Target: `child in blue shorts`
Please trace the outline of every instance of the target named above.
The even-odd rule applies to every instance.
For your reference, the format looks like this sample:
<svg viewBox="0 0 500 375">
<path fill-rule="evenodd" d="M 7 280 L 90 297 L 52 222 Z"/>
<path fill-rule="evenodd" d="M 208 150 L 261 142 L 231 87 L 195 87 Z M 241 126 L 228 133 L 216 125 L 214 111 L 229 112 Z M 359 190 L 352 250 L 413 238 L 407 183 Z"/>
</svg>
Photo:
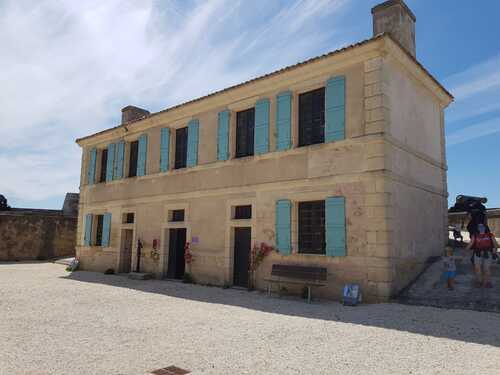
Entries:
<svg viewBox="0 0 500 375">
<path fill-rule="evenodd" d="M 447 284 L 448 290 L 454 290 L 454 286 L 456 273 L 456 267 L 455 258 L 453 255 L 453 247 L 447 246 L 445 251 L 445 255 L 443 258 L 444 275 L 444 279 L 445 279 Z"/>
</svg>

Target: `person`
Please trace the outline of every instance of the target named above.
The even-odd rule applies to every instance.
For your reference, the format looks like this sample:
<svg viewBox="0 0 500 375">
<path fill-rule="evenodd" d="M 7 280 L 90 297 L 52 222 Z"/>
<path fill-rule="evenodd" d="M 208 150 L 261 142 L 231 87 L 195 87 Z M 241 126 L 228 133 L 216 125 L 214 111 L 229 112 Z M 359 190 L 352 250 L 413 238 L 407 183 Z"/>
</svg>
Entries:
<svg viewBox="0 0 500 375">
<path fill-rule="evenodd" d="M 454 240 L 456 241 L 460 240 L 460 243 L 463 244 L 463 237 L 461 233 L 461 229 L 462 229 L 460 225 L 459 224 L 455 224 L 453 227 L 453 232 Z"/>
<path fill-rule="evenodd" d="M 447 246 L 445 250 L 445 255 L 443 258 L 443 266 L 444 278 L 446 281 L 448 290 L 454 290 L 455 279 L 456 275 L 456 267 L 455 258 L 453 255 L 453 249 L 451 246 Z"/>
<path fill-rule="evenodd" d="M 490 268 L 493 261 L 497 258 L 496 249 L 498 248 L 498 244 L 494 236 L 485 224 L 478 224 L 476 233 L 472 235 L 471 239 L 467 247 L 467 250 L 473 250 L 474 268 L 476 275 L 476 287 L 492 288 L 492 285 L 490 279 Z"/>
</svg>

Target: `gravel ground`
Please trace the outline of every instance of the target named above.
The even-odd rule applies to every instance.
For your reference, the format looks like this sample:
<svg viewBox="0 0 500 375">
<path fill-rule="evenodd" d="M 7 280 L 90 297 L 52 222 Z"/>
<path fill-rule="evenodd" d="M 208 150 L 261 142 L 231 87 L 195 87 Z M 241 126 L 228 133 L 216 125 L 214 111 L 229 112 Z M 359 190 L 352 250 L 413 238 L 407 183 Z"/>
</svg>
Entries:
<svg viewBox="0 0 500 375">
<path fill-rule="evenodd" d="M 500 353 L 500 314 L 390 304 L 368 305 L 350 308 L 331 302 L 307 304 L 300 300 L 269 297 L 260 293 L 200 286 L 154 280 L 134 281 L 124 277 L 86 272 L 65 273 L 63 265 L 47 263 L 0 264 L 0 374 L 147 374 L 153 369 L 174 365 L 191 370 L 193 374 L 485 374 L 498 374 Z"/>
</svg>

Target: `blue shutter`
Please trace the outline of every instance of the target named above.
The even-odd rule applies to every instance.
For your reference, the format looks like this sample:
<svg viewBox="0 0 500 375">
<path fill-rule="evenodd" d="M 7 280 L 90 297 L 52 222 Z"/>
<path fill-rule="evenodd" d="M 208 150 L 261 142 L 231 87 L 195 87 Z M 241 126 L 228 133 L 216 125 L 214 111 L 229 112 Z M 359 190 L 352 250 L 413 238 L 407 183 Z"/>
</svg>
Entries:
<svg viewBox="0 0 500 375">
<path fill-rule="evenodd" d="M 168 128 L 162 128 L 161 130 L 161 134 L 160 157 L 160 172 L 164 172 L 168 171 L 169 167 L 169 151 L 170 133 L 170 129 Z"/>
<path fill-rule="evenodd" d="M 109 247 L 110 245 L 110 239 L 111 219 L 111 213 L 105 213 L 103 216 L 103 221 L 102 242 L 102 247 Z"/>
<path fill-rule="evenodd" d="M 346 230 L 345 207 L 345 197 L 330 197 L 326 199 L 325 206 L 325 217 L 326 221 L 325 225 L 326 229 L 326 256 L 346 256 Z"/>
<path fill-rule="evenodd" d="M 325 142 L 330 142 L 345 139 L 345 76 L 338 76 L 327 81 L 325 96 Z"/>
<path fill-rule="evenodd" d="M 269 114 L 270 104 L 269 99 L 265 98 L 258 101 L 255 106 L 255 124 L 254 149 L 256 155 L 263 154 L 269 152 Z"/>
<path fill-rule="evenodd" d="M 289 255 L 291 251 L 291 202 L 292 201 L 283 199 L 276 202 L 276 245 L 279 252 L 285 255 Z"/>
<path fill-rule="evenodd" d="M 144 176 L 146 173 L 147 150 L 147 144 L 148 139 L 147 134 L 142 134 L 139 138 L 138 151 L 137 172 L 137 176 Z"/>
<path fill-rule="evenodd" d="M 217 160 L 227 160 L 229 157 L 229 131 L 230 111 L 226 110 L 218 113 L 218 121 L 217 144 Z"/>
<path fill-rule="evenodd" d="M 92 214 L 87 214 L 85 217 L 84 239 L 84 246 L 89 246 L 91 245 L 92 229 Z"/>
<path fill-rule="evenodd" d="M 197 165 L 198 161 L 198 143 L 199 121 L 196 119 L 192 119 L 188 124 L 188 138 L 187 163 L 187 167 L 192 167 Z"/>
<path fill-rule="evenodd" d="M 109 182 L 113 180 L 114 165 L 115 153 L 115 145 L 116 144 L 112 143 L 108 145 L 107 152 L 107 156 L 106 177 L 106 182 Z"/>
<path fill-rule="evenodd" d="M 115 164 L 113 176 L 113 179 L 117 180 L 123 178 L 124 161 L 125 145 L 125 141 L 121 141 L 117 143 L 116 148 Z"/>
<path fill-rule="evenodd" d="M 289 91 L 281 93 L 277 97 L 276 122 L 276 133 L 277 138 L 276 147 L 277 150 L 288 150 L 291 146 L 291 111 L 292 93 Z"/>
<path fill-rule="evenodd" d="M 96 166 L 97 152 L 96 148 L 94 148 L 90 150 L 90 155 L 89 159 L 88 168 L 87 182 L 90 186 L 91 185 L 95 183 L 95 172 Z"/>
</svg>

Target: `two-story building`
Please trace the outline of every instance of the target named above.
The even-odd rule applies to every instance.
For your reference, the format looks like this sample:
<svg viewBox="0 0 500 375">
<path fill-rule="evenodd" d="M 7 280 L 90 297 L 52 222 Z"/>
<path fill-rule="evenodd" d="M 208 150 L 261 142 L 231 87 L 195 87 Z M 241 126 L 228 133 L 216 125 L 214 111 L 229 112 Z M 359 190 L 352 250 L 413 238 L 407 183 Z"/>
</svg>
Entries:
<svg viewBox="0 0 500 375">
<path fill-rule="evenodd" d="M 76 140 L 82 148 L 81 186 L 77 254 L 83 269 L 102 271 L 110 267 L 121 273 L 136 268 L 138 239 L 142 243 L 140 269 L 165 278 L 182 278 L 187 265 L 196 282 L 220 285 L 247 286 L 251 247 L 263 243 L 277 248 L 262 262 L 255 275 L 256 288 L 265 288 L 272 264 L 316 265 L 328 268 L 328 285 L 317 291 L 325 297 L 338 298 L 344 283 L 355 282 L 360 284 L 368 301 L 384 301 L 403 287 L 421 270 L 428 256 L 441 254 L 447 235 L 447 197 L 444 125 L 444 110 L 453 98 L 415 58 L 415 17 L 402 0 L 391 0 L 372 8 L 374 36 L 369 39 L 156 113 L 131 106 L 122 109 L 122 123 L 116 127 Z M 193 262 L 185 265 L 183 246 L 189 243 Z"/>
</svg>

